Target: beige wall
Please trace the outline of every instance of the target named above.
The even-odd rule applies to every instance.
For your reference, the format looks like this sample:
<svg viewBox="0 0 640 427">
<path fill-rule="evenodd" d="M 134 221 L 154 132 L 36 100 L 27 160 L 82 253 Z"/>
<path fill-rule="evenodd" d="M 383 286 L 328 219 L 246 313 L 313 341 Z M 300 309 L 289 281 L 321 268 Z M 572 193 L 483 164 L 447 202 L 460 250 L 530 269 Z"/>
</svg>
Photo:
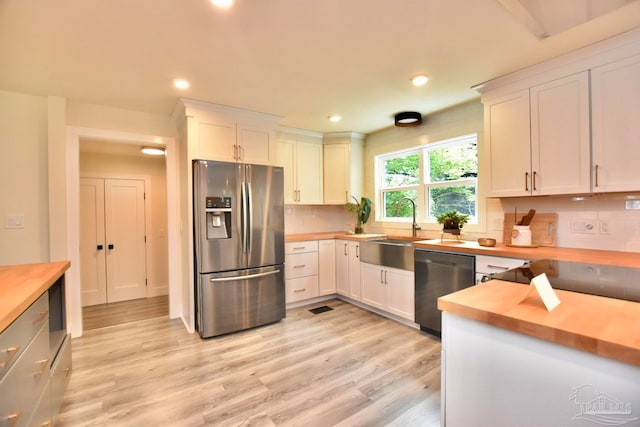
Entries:
<svg viewBox="0 0 640 427">
<path fill-rule="evenodd" d="M 40 262 L 49 261 L 48 190 L 47 125 L 47 98 L 2 91 L 0 90 L 0 261 L 0 265 Z M 15 214 L 24 215 L 24 229 L 5 229 L 6 216 Z"/>
<path fill-rule="evenodd" d="M 147 239 L 147 274 L 149 295 L 159 295 L 168 293 L 168 256 L 167 227 L 166 178 L 165 159 L 156 157 L 129 156 L 86 152 L 80 152 L 80 176 L 115 178 L 148 177 L 149 188 L 144 188 L 147 195 L 146 212 L 149 228 L 146 233 Z"/>
<path fill-rule="evenodd" d="M 364 194 L 375 202 L 375 185 L 374 181 L 375 167 L 375 156 L 470 134 L 477 134 L 479 147 L 483 142 L 483 107 L 479 100 L 455 107 L 424 117 L 422 125 L 413 127 L 392 127 L 367 135 L 364 154 Z M 379 223 L 371 220 L 367 231 L 391 234 L 411 234 L 411 221 L 404 223 Z M 468 231 L 485 232 L 485 200 L 479 198 L 478 207 L 480 222 L 477 226 L 470 225 L 464 226 Z M 428 237 L 436 236 L 441 227 L 435 224 L 430 225 L 419 222 L 423 229 L 418 235 Z M 482 165 L 479 165 L 479 176 L 482 176 Z"/>
</svg>

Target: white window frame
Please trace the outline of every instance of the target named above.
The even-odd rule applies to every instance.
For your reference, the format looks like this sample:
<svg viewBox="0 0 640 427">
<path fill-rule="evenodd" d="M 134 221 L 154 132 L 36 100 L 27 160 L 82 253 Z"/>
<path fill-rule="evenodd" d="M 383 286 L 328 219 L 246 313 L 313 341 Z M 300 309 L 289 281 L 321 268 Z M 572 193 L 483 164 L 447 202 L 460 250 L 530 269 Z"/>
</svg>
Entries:
<svg viewBox="0 0 640 427">
<path fill-rule="evenodd" d="M 467 229 L 473 229 L 480 223 L 480 200 L 478 178 L 466 178 L 442 182 L 426 182 L 425 158 L 430 151 L 438 150 L 448 146 L 460 145 L 478 141 L 477 134 L 469 134 L 407 149 L 375 156 L 375 182 L 376 204 L 382 208 L 376 210 L 376 221 L 382 223 L 398 224 L 411 223 L 412 218 L 397 218 L 384 216 L 384 192 L 415 190 L 417 194 L 416 221 L 430 229 L 437 229 L 439 225 L 435 217 L 428 216 L 428 193 L 431 188 L 442 187 L 447 187 L 470 184 L 474 184 L 476 192 L 476 216 L 470 218 Z M 385 187 L 384 178 L 384 162 L 389 159 L 406 156 L 413 154 L 419 154 L 419 173 L 418 184 L 398 187 Z"/>
</svg>

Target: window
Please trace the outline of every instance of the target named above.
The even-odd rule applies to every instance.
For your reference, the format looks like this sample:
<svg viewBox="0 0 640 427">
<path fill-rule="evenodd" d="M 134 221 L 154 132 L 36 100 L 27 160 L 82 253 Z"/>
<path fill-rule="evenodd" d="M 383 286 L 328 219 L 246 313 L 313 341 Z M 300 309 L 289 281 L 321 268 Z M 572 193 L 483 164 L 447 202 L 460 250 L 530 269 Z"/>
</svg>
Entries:
<svg viewBox="0 0 640 427">
<path fill-rule="evenodd" d="M 378 220 L 385 221 L 401 220 L 412 217 L 412 204 L 404 199 L 411 199 L 417 206 L 417 218 L 423 222 L 436 223 L 436 217 L 445 212 L 454 210 L 470 216 L 470 223 L 477 223 L 477 139 L 476 134 L 439 142 L 401 152 L 377 156 L 376 161 L 377 167 L 376 178 L 379 201 L 384 208 L 378 212 Z"/>
</svg>

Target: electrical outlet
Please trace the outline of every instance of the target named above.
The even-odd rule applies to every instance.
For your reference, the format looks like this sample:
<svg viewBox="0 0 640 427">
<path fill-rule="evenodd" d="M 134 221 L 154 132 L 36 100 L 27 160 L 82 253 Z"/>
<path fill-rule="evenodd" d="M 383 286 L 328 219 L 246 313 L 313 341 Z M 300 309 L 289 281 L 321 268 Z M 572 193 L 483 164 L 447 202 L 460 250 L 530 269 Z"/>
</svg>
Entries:
<svg viewBox="0 0 640 427">
<path fill-rule="evenodd" d="M 599 224 L 599 234 L 604 235 L 610 235 L 611 233 L 610 227 L 608 222 L 606 221 L 600 221 Z"/>
<path fill-rule="evenodd" d="M 501 218 L 496 218 L 494 219 L 493 228 L 494 230 L 499 231 L 503 230 L 503 226 L 504 220 Z"/>
<path fill-rule="evenodd" d="M 588 234 L 596 234 L 596 226 L 594 220 L 586 219 L 575 219 L 571 221 L 571 233 Z"/>
</svg>

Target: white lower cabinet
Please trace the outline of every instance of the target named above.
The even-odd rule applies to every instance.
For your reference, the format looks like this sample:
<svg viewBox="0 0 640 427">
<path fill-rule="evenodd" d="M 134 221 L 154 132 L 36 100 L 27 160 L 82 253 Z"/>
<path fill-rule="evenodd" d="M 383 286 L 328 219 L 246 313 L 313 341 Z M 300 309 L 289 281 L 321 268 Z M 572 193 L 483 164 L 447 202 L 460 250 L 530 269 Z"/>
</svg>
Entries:
<svg viewBox="0 0 640 427">
<path fill-rule="evenodd" d="M 361 297 L 360 245 L 359 241 L 335 240 L 336 248 L 335 247 L 336 258 L 336 289 L 338 294 L 360 301 Z"/>
<path fill-rule="evenodd" d="M 415 317 L 415 311 L 414 302 L 415 298 L 414 279 L 414 272 L 365 263 L 361 263 L 361 302 L 380 309 L 411 321 L 413 322 Z"/>
<path fill-rule="evenodd" d="M 318 265 L 318 241 L 304 241 L 302 242 L 293 242 L 285 244 L 285 271 L 286 303 L 296 302 L 319 296 Z"/>
<path fill-rule="evenodd" d="M 322 240 L 318 242 L 318 263 L 319 269 L 318 273 L 319 283 L 319 296 L 328 295 L 336 293 L 336 254 L 335 252 L 336 244 L 335 240 Z"/>
</svg>

